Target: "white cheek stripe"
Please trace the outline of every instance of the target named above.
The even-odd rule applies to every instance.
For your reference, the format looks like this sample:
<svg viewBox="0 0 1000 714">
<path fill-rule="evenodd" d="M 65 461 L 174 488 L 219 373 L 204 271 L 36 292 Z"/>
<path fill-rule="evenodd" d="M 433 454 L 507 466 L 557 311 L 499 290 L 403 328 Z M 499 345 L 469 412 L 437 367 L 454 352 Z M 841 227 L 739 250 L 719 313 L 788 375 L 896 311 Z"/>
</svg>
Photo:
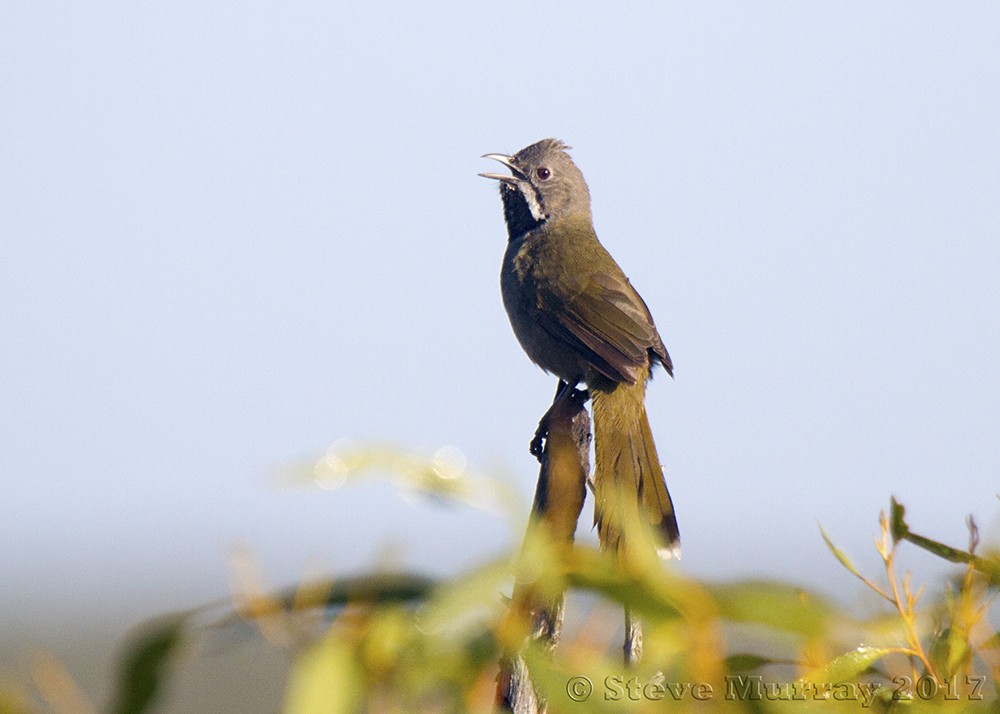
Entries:
<svg viewBox="0 0 1000 714">
<path fill-rule="evenodd" d="M 528 205 L 530 211 L 534 220 L 539 222 L 544 221 L 547 217 L 543 211 L 536 194 L 535 190 L 529 185 L 522 193 Z"/>
</svg>

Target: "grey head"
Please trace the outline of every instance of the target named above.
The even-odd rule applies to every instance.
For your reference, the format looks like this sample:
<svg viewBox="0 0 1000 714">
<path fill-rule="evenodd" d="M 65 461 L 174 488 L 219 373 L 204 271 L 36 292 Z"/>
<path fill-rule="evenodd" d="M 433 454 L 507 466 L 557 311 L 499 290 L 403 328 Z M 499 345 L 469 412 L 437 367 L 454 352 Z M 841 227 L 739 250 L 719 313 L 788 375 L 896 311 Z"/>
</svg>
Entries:
<svg viewBox="0 0 1000 714">
<path fill-rule="evenodd" d="M 575 215 L 590 217 L 590 195 L 584 177 L 567 153 L 571 147 L 556 139 L 543 139 L 509 156 L 502 154 L 487 154 L 483 157 L 493 159 L 503 164 L 511 171 L 511 175 L 482 172 L 481 176 L 499 181 L 505 216 L 510 239 L 514 239 L 538 227 L 548 221 Z"/>
</svg>

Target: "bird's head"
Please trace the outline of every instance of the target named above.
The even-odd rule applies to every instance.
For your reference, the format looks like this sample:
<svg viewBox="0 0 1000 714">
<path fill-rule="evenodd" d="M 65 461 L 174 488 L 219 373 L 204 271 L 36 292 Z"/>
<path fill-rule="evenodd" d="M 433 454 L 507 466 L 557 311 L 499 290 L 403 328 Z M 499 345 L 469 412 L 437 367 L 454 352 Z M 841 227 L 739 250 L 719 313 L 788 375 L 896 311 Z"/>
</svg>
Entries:
<svg viewBox="0 0 1000 714">
<path fill-rule="evenodd" d="M 588 188 L 582 174 L 567 153 L 570 147 L 555 139 L 544 139 L 521 150 L 511 156 L 495 153 L 483 155 L 504 164 L 512 174 L 482 173 L 481 176 L 499 181 L 509 235 L 513 239 L 550 220 L 576 215 L 590 216 L 590 197 Z"/>
</svg>

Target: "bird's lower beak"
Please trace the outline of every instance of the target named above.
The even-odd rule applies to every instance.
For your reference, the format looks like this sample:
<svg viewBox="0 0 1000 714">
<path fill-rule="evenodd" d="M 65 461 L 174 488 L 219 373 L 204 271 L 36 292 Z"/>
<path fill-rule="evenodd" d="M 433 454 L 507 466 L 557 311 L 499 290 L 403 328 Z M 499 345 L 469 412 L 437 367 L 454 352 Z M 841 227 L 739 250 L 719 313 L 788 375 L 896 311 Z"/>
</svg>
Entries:
<svg viewBox="0 0 1000 714">
<path fill-rule="evenodd" d="M 527 177 L 513 164 L 513 158 L 506 155 L 496 153 L 484 154 L 482 158 L 487 158 L 492 159 L 501 163 L 509 169 L 513 175 L 509 175 L 493 173 L 480 173 L 479 175 L 483 177 L 500 181 L 511 184 L 516 184 L 519 180 L 523 180 Z"/>
</svg>

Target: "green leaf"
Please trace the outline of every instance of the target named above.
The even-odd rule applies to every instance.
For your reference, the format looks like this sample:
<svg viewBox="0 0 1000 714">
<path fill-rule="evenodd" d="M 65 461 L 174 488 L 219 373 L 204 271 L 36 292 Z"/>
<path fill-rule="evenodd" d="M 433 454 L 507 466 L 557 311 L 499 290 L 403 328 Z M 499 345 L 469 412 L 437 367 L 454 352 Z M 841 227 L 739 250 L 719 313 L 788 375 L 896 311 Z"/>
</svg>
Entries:
<svg viewBox="0 0 1000 714">
<path fill-rule="evenodd" d="M 991 586 L 1000 585 L 1000 559 L 989 555 L 985 556 L 977 556 L 973 553 L 958 549 L 912 532 L 905 521 L 905 507 L 893 498 L 891 500 L 890 527 L 894 541 L 905 540 L 949 562 L 965 564 L 971 563 L 975 569 L 986 575 Z"/>
<path fill-rule="evenodd" d="M 509 561 L 501 559 L 486 564 L 460 579 L 454 580 L 434 592 L 420 610 L 417 622 L 422 631 L 437 634 L 445 630 L 452 631 L 473 625 L 476 616 L 498 607 L 500 603 L 500 592 L 509 584 L 511 571 Z"/>
<path fill-rule="evenodd" d="M 819 635 L 825 632 L 832 615 L 832 609 L 824 599 L 801 588 L 781 583 L 758 581 L 745 581 L 736 583 L 707 586 L 723 617 L 735 622 L 760 624 L 775 629 L 811 636 Z"/>
<path fill-rule="evenodd" d="M 893 495 L 890 505 L 890 530 L 894 543 L 902 539 L 906 538 L 909 533 L 909 529 L 905 521 L 905 507 L 897 501 Z"/>
<path fill-rule="evenodd" d="M 291 672 L 283 710 L 284 714 L 346 714 L 360 711 L 365 694 L 366 675 L 360 666 L 356 654 L 351 646 L 331 633 L 321 641 L 304 650 L 295 663 Z"/>
<path fill-rule="evenodd" d="M 837 559 L 847 570 L 858 578 L 863 579 L 863 576 L 850 560 L 846 554 L 842 551 L 833 543 L 824 529 L 820 525 L 821 536 L 829 549 Z"/>
<path fill-rule="evenodd" d="M 975 563 L 978 559 L 974 556 L 962 550 L 954 548 L 933 540 L 908 531 L 904 536 L 905 539 L 920 548 L 950 562 L 966 564 L 971 562 Z"/>
<path fill-rule="evenodd" d="M 805 677 L 806 681 L 832 683 L 854 681 L 868 670 L 872 664 L 882 657 L 895 651 L 891 649 L 878 648 L 863 645 L 835 658 L 822 667 L 815 670 Z"/>
<path fill-rule="evenodd" d="M 969 642 L 962 634 L 961 629 L 946 627 L 932 637 L 929 650 L 929 655 L 939 676 L 947 678 L 969 666 L 972 658 L 973 652 Z"/>
<path fill-rule="evenodd" d="M 339 606 L 361 602 L 382 604 L 386 603 L 418 601 L 426 599 L 436 584 L 434 579 L 416 574 L 383 572 L 360 576 L 336 579 L 330 583 L 326 600 L 327 606 Z"/>
<path fill-rule="evenodd" d="M 571 666 L 558 660 L 554 661 L 538 645 L 529 647 L 522 653 L 533 684 L 537 687 L 548 703 L 548 711 L 561 714 L 602 714 L 609 711 L 619 712 L 635 711 L 639 702 L 631 701 L 628 696 L 622 696 L 616 701 L 610 701 L 608 681 L 614 677 L 624 679 L 634 677 L 635 673 L 623 671 L 620 664 L 609 662 L 600 657 L 580 658 Z"/>
<path fill-rule="evenodd" d="M 166 679 L 171 661 L 177 656 L 178 651 L 185 640 L 184 636 L 190 613 L 165 616 L 141 625 L 138 632 L 133 635 L 122 656 L 117 686 L 112 705 L 109 710 L 115 714 L 139 714 L 150 710 Z"/>
<path fill-rule="evenodd" d="M 634 569 L 622 566 L 613 555 L 590 548 L 576 547 L 566 573 L 568 584 L 573 587 L 590 590 L 603 595 L 644 618 L 651 618 L 655 621 L 665 621 L 678 619 L 685 604 L 693 602 L 700 604 L 707 600 L 704 590 L 697 584 L 674 575 L 671 566 L 655 561 L 655 567 Z"/>
<path fill-rule="evenodd" d="M 751 653 L 740 653 L 731 655 L 725 658 L 725 668 L 727 672 L 734 673 L 741 673 L 754 671 L 762 667 L 772 664 L 787 664 L 787 660 L 778 660 Z"/>
</svg>

